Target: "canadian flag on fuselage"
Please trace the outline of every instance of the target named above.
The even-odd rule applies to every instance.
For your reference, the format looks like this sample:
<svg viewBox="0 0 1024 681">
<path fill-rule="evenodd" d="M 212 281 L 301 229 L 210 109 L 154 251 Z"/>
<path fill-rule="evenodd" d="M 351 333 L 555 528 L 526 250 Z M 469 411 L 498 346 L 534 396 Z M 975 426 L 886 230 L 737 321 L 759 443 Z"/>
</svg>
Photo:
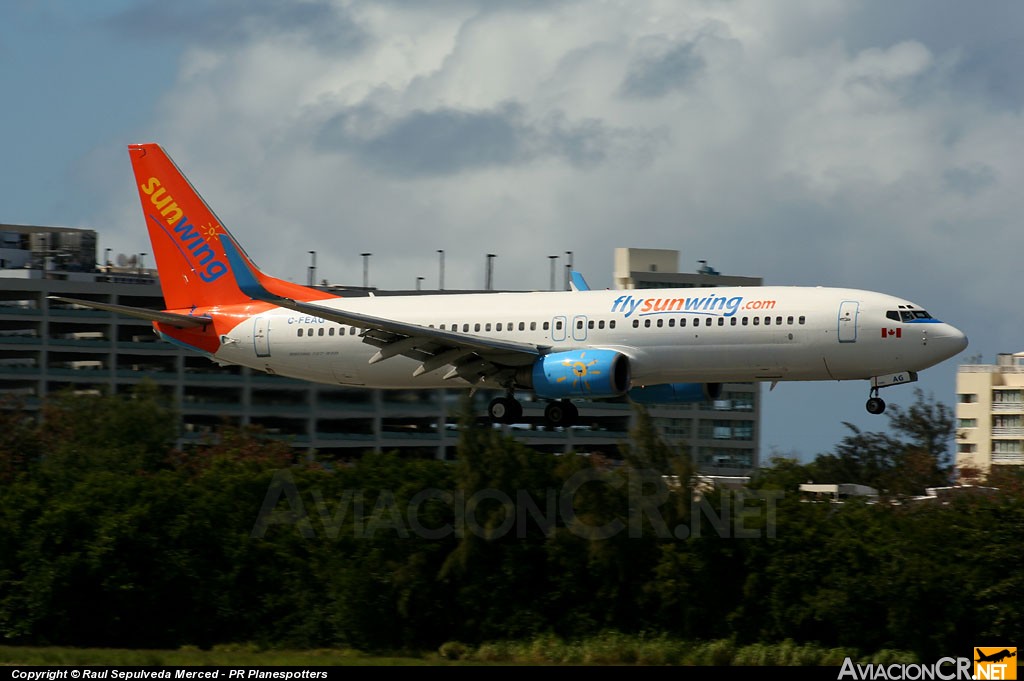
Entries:
<svg viewBox="0 0 1024 681">
<path fill-rule="evenodd" d="M 901 328 L 892 329 L 882 328 L 881 333 L 882 338 L 885 338 L 893 336 L 897 338 L 901 338 Z"/>
</svg>

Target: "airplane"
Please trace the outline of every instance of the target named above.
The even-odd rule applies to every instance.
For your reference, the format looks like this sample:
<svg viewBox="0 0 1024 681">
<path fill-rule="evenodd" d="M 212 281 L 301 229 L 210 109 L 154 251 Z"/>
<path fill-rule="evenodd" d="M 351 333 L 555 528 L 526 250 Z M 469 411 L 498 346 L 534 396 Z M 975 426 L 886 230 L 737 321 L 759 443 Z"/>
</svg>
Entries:
<svg viewBox="0 0 1024 681">
<path fill-rule="evenodd" d="M 327 384 L 385 389 L 484 388 L 504 391 L 488 403 L 488 418 L 499 424 L 517 423 L 524 411 L 516 393 L 525 391 L 546 402 L 545 423 L 552 427 L 570 427 L 578 417 L 577 401 L 616 400 L 652 405 L 716 399 L 724 382 L 830 381 L 869 380 L 868 412 L 878 415 L 885 410 L 879 388 L 915 382 L 919 372 L 949 359 L 967 347 L 965 333 L 933 317 L 915 302 L 880 292 L 843 288 L 783 286 L 594 290 L 574 271 L 571 291 L 544 291 L 383 295 L 328 292 L 273 277 L 260 270 L 158 143 L 130 144 L 128 150 L 164 298 L 162 311 L 55 296 L 60 300 L 151 321 L 161 339 L 203 355 L 221 365 L 243 365 L 262 372 Z"/>
<path fill-rule="evenodd" d="M 981 648 L 976 648 L 975 651 L 978 657 L 975 661 L 978 662 L 1000 662 L 1007 658 L 1016 656 L 1016 652 L 1015 650 L 1011 652 L 1008 648 L 989 655 L 984 654 Z"/>
</svg>

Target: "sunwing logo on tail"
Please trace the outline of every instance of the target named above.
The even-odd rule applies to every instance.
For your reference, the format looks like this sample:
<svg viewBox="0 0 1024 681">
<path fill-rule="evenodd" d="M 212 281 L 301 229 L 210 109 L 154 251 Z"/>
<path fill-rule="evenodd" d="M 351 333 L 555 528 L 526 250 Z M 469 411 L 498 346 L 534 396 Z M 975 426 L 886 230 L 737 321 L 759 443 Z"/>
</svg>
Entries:
<svg viewBox="0 0 1024 681">
<path fill-rule="evenodd" d="M 171 238 L 186 259 L 204 282 L 211 283 L 229 271 L 227 266 L 208 245 L 209 239 L 218 235 L 218 225 L 210 224 L 198 229 L 190 223 L 189 219 L 156 177 L 150 177 L 146 182 L 140 185 L 140 190 L 150 197 L 150 201 L 164 221 L 159 220 L 155 215 L 149 215 Z"/>
</svg>

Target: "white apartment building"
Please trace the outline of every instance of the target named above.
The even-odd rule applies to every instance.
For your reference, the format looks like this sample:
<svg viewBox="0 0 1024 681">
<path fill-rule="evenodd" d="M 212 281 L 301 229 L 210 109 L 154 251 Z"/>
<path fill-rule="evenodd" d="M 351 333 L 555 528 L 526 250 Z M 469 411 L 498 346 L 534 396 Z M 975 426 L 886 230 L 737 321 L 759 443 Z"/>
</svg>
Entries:
<svg viewBox="0 0 1024 681">
<path fill-rule="evenodd" d="M 976 469 L 985 477 L 994 465 L 1024 465 L 1024 351 L 1013 354 L 999 354 L 996 365 L 978 364 L 959 365 L 957 376 L 956 434 L 957 440 L 956 466 L 958 470 Z"/>
</svg>

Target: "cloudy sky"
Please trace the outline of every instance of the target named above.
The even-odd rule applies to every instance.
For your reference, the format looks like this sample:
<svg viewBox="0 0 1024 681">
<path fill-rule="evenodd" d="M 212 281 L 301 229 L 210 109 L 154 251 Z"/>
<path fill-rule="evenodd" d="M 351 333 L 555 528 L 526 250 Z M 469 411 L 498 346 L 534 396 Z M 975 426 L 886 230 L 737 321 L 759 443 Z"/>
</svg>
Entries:
<svg viewBox="0 0 1024 681">
<path fill-rule="evenodd" d="M 487 253 L 494 253 L 494 286 L 509 289 L 548 288 L 552 255 L 569 252 L 593 287 L 610 287 L 615 247 L 675 249 L 685 272 L 704 259 L 723 274 L 763 277 L 766 284 L 831 285 L 873 289 L 906 297 L 968 332 L 972 344 L 962 356 L 922 374 L 921 388 L 952 407 L 957 363 L 1020 350 L 1024 196 L 1024 77 L 1024 3 L 1015 1 L 693 0 L 564 1 L 410 0 L 231 0 L 204 2 L 11 0 L 0 4 L 0 144 L 5 170 L 0 187 L 0 222 L 97 229 L 101 247 L 128 254 L 149 252 L 125 146 L 134 142 L 160 142 L 266 272 L 304 283 L 314 249 L 319 279 L 361 285 L 364 252 L 369 252 L 369 283 L 384 288 L 437 287 L 440 249 L 445 250 L 445 289 L 483 287 Z M 867 383 L 782 384 L 764 393 L 762 451 L 804 457 L 830 450 L 848 432 L 842 422 L 881 431 L 887 420 L 866 414 Z M 911 404 L 914 392 L 906 386 L 882 391 L 889 403 Z"/>
</svg>

